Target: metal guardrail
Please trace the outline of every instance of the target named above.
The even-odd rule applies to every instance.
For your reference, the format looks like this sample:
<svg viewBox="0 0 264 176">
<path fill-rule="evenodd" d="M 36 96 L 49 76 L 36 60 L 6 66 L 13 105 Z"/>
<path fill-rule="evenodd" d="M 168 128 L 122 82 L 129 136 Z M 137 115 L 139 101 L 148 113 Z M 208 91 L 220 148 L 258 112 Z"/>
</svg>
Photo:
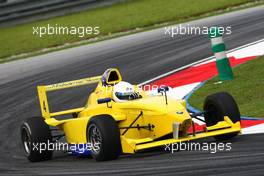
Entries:
<svg viewBox="0 0 264 176">
<path fill-rule="evenodd" d="M 19 1 L 17 2 L 0 4 L 0 27 L 7 27 L 25 23 L 49 18 L 57 16 L 61 16 L 72 13 L 94 8 L 110 5 L 115 3 L 127 1 L 125 0 L 26 0 L 24 1 Z"/>
</svg>

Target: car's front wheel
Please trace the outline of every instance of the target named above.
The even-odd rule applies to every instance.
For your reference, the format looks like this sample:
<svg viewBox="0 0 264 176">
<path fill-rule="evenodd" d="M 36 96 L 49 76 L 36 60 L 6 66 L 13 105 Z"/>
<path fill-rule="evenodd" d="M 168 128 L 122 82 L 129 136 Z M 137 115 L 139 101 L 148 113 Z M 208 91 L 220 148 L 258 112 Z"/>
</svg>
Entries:
<svg viewBox="0 0 264 176">
<path fill-rule="evenodd" d="M 89 121 L 87 128 L 87 141 L 92 147 L 91 154 L 96 161 L 103 161 L 117 159 L 121 152 L 120 134 L 118 126 L 116 122 L 111 116 L 107 115 L 99 115 L 94 117 Z"/>
<path fill-rule="evenodd" d="M 211 126 L 216 124 L 220 121 L 224 121 L 224 116 L 228 116 L 233 123 L 240 122 L 240 114 L 238 106 L 234 99 L 229 93 L 225 92 L 220 92 L 207 96 L 204 103 L 205 118 L 206 124 L 207 126 Z M 227 140 L 239 134 L 238 133 L 238 132 L 234 133 L 233 133 L 215 136 L 216 140 Z"/>
</svg>

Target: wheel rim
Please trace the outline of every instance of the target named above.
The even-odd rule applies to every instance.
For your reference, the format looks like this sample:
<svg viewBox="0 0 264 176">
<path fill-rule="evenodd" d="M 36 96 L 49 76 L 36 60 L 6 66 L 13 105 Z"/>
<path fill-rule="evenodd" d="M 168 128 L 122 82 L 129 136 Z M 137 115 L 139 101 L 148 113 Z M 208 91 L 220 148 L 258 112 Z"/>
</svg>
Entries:
<svg viewBox="0 0 264 176">
<path fill-rule="evenodd" d="M 27 155 L 30 154 L 31 144 L 30 134 L 29 134 L 28 130 L 24 127 L 22 130 L 22 141 L 24 148 L 24 150 Z"/>
<path fill-rule="evenodd" d="M 96 153 L 97 154 L 101 151 L 102 139 L 101 133 L 97 126 L 93 124 L 89 127 L 89 143 L 91 144 L 92 148 L 92 152 Z"/>
</svg>

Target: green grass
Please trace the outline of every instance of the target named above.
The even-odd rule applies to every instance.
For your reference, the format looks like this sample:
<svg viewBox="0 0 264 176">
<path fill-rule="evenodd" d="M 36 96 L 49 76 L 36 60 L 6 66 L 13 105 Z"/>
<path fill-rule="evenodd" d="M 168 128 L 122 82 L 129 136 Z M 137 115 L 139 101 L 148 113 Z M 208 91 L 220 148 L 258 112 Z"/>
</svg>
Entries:
<svg viewBox="0 0 264 176">
<path fill-rule="evenodd" d="M 223 91 L 229 92 L 232 96 L 233 95 L 239 106 L 242 115 L 256 117 L 264 117 L 264 56 L 257 59 L 248 62 L 237 67 L 232 71 L 234 71 L 235 79 L 231 81 L 226 81 L 221 84 L 213 84 L 219 81 L 219 78 L 217 77 L 214 78 L 205 83 L 203 87 L 199 89 L 191 96 L 189 101 L 192 106 L 199 109 L 202 109 L 204 98 L 208 95 L 216 92 Z"/>
<path fill-rule="evenodd" d="M 58 35 L 46 36 L 41 38 L 36 35 L 32 35 L 33 30 L 32 27 L 43 26 L 47 26 L 47 24 L 62 26 L 99 26 L 101 32 L 99 36 L 105 36 L 110 34 L 108 33 L 114 33 L 128 31 L 133 29 L 151 26 L 166 22 L 181 22 L 208 13 L 251 2 L 259 2 L 261 1 L 249 0 L 170 0 L 146 0 L 133 0 L 127 2 L 83 12 L 66 16 L 35 22 L 14 27 L 0 29 L 0 62 L 4 62 L 4 58 L 23 53 L 38 51 L 44 48 L 49 48 L 59 46 L 67 43 L 71 43 L 96 37 L 95 35 L 90 35 L 84 38 L 80 38 L 76 35 Z"/>
</svg>

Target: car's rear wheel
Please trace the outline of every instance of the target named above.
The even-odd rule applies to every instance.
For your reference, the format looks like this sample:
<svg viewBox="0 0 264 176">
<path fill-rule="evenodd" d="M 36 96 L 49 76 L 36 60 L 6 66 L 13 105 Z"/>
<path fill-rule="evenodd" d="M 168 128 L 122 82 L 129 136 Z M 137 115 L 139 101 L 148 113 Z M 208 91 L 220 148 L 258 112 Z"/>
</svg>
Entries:
<svg viewBox="0 0 264 176">
<path fill-rule="evenodd" d="M 53 151 L 48 149 L 48 145 L 53 142 L 52 141 L 52 136 L 48 125 L 47 125 L 42 117 L 32 117 L 27 119 L 22 123 L 20 131 L 21 131 L 21 140 L 25 155 L 31 162 L 35 162 L 39 161 L 48 160 L 52 158 Z"/>
<path fill-rule="evenodd" d="M 120 133 L 118 126 L 116 122 L 111 116 L 107 115 L 100 115 L 93 117 L 89 122 L 87 128 L 87 141 L 92 147 L 91 154 L 94 159 L 98 161 L 103 161 L 117 159 L 121 152 Z"/>
<path fill-rule="evenodd" d="M 207 126 L 211 126 L 216 124 L 220 121 L 224 121 L 224 116 L 228 116 L 233 123 L 240 122 L 240 114 L 238 106 L 235 101 L 234 99 L 229 93 L 225 92 L 220 92 L 207 96 L 204 103 L 205 118 L 206 124 Z M 216 136 L 214 137 L 218 140 L 227 140 L 239 134 L 238 133 L 238 132 L 234 133 L 232 133 L 221 135 Z"/>
</svg>

